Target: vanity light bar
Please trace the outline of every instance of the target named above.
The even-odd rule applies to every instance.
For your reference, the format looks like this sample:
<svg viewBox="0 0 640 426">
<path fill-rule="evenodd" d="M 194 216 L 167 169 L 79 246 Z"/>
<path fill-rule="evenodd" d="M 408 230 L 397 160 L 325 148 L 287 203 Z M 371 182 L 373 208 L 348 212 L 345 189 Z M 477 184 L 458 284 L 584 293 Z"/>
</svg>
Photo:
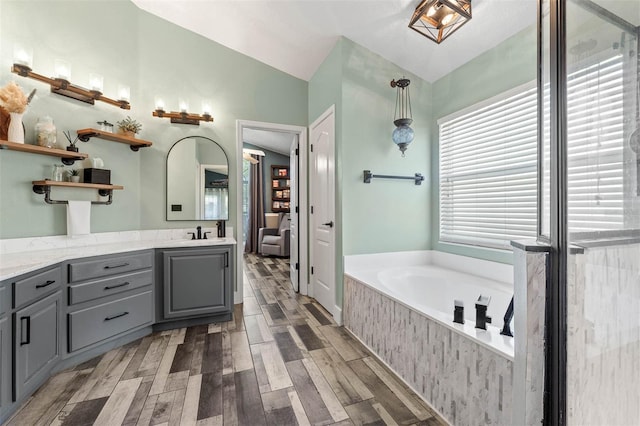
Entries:
<svg viewBox="0 0 640 426">
<path fill-rule="evenodd" d="M 213 122 L 213 117 L 209 114 L 202 114 L 202 115 L 185 112 L 166 112 L 161 109 L 155 109 L 152 114 L 154 117 L 165 118 L 170 118 L 172 123 L 182 124 L 199 125 L 199 121 Z"/>
<path fill-rule="evenodd" d="M 86 89 L 82 87 L 75 85 L 64 79 L 60 78 L 50 78 L 33 72 L 30 67 L 21 64 L 14 63 L 10 71 L 21 76 L 30 78 L 51 85 L 51 92 L 94 105 L 97 100 L 128 110 L 130 109 L 130 103 L 125 100 L 114 100 L 105 96 L 99 91 Z"/>
</svg>

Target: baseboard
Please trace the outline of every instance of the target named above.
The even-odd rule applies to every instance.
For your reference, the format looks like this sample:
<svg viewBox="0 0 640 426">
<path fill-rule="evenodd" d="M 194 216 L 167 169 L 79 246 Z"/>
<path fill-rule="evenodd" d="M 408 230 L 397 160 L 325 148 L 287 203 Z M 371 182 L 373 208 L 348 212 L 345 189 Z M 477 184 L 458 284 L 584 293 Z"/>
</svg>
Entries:
<svg viewBox="0 0 640 426">
<path fill-rule="evenodd" d="M 333 314 L 334 320 L 339 326 L 343 325 L 342 310 L 341 308 L 336 305 L 334 305 Z"/>
</svg>

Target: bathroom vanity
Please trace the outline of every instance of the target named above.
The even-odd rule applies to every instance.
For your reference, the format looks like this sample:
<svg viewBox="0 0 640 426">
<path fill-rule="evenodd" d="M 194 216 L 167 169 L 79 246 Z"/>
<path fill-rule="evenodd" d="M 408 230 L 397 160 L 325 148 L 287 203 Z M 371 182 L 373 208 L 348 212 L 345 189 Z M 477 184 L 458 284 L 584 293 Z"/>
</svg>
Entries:
<svg viewBox="0 0 640 426">
<path fill-rule="evenodd" d="M 235 242 L 231 237 L 207 240 L 148 240 L 26 253 L 21 261 L 20 253 L 4 254 L 0 271 L 0 422 L 5 420 L 53 373 L 85 361 L 113 348 L 130 342 L 159 329 L 169 329 L 203 323 L 231 320 L 233 309 L 234 256 Z"/>
</svg>

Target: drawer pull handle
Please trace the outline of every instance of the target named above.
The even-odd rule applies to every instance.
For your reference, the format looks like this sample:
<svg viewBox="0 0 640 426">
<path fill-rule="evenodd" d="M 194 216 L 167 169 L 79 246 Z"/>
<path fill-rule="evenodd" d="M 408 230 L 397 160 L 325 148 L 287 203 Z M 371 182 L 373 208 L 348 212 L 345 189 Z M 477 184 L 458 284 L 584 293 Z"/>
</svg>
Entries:
<svg viewBox="0 0 640 426">
<path fill-rule="evenodd" d="M 125 282 L 123 283 L 111 286 L 106 286 L 105 285 L 104 290 L 108 290 L 117 288 L 122 287 L 129 285 L 130 285 L 130 282 Z"/>
<path fill-rule="evenodd" d="M 21 329 L 21 337 L 20 346 L 30 344 L 30 316 L 26 316 L 28 317 L 22 317 L 20 318 L 21 326 L 26 319 L 26 325 L 24 325 Z M 26 330 L 26 339 L 21 338 L 25 333 Z"/>
<path fill-rule="evenodd" d="M 129 314 L 129 312 L 124 312 L 113 316 L 107 317 L 106 316 L 105 321 L 109 321 L 115 319 L 125 316 Z"/>
<path fill-rule="evenodd" d="M 47 283 L 36 285 L 35 288 L 38 289 L 43 288 L 53 284 L 57 281 L 53 280 L 49 280 L 45 282 Z"/>
<path fill-rule="evenodd" d="M 129 266 L 129 263 L 121 263 L 123 264 L 112 265 L 108 265 L 104 266 L 104 269 L 112 269 L 124 267 Z"/>
</svg>

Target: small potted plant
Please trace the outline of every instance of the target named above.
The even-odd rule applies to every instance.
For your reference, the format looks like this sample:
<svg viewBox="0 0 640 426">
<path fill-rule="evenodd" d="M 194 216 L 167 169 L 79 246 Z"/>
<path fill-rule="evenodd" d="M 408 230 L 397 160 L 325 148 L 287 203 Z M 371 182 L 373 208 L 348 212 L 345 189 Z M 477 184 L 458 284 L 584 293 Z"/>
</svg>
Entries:
<svg viewBox="0 0 640 426">
<path fill-rule="evenodd" d="M 121 121 L 117 121 L 119 131 L 120 133 L 131 137 L 135 137 L 135 135 L 141 131 L 142 125 L 134 119 L 128 116 L 127 118 Z"/>
<path fill-rule="evenodd" d="M 71 169 L 73 170 L 69 170 L 69 179 L 71 182 L 78 183 L 80 180 L 80 169 Z"/>
</svg>

